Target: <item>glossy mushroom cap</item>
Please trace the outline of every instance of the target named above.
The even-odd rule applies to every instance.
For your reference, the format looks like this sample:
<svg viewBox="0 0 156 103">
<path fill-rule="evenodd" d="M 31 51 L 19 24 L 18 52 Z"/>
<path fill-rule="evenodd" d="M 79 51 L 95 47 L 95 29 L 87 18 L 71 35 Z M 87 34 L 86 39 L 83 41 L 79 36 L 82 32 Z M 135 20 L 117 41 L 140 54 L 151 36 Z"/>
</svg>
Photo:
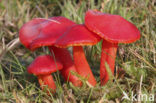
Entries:
<svg viewBox="0 0 156 103">
<path fill-rule="evenodd" d="M 55 46 L 59 47 L 63 47 L 76 46 L 90 45 L 94 45 L 102 39 L 94 33 L 90 31 L 82 24 L 76 24 L 72 26 L 56 41 Z"/>
<path fill-rule="evenodd" d="M 64 17 L 58 16 L 60 17 L 52 17 L 48 19 L 38 18 L 32 20 L 23 25 L 19 32 L 20 41 L 21 41 L 23 45 L 27 47 L 29 49 L 33 50 L 42 46 L 48 46 L 53 44 L 58 37 L 63 34 L 65 30 L 67 30 L 68 27 L 74 24 L 75 24 L 75 23 L 68 19 Z"/>
<path fill-rule="evenodd" d="M 86 25 L 88 29 L 97 34 L 104 39 L 110 42 L 115 43 L 130 43 L 135 41 L 139 39 L 140 37 L 140 33 L 138 29 L 137 29 L 135 25 L 134 25 L 128 21 L 124 19 L 124 18 L 118 15 L 114 15 L 102 13 L 98 11 L 92 10 L 90 10 L 86 12 L 85 19 L 85 25 Z"/>
<path fill-rule="evenodd" d="M 38 56 L 32 63 L 32 65 L 31 63 L 27 69 L 28 73 L 36 75 L 43 75 L 50 74 L 57 71 L 57 70 L 61 70 L 63 67 L 61 63 L 57 60 L 54 60 L 52 56 L 48 55 L 44 55 L 42 56 Z"/>
</svg>

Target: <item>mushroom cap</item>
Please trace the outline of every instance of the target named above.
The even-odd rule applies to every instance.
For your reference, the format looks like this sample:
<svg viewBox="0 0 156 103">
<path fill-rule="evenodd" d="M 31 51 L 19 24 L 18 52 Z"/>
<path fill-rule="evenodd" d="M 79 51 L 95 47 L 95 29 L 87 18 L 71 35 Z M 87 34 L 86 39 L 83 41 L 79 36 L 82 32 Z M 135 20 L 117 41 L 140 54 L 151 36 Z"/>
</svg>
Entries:
<svg viewBox="0 0 156 103">
<path fill-rule="evenodd" d="M 102 39 L 94 33 L 90 31 L 82 24 L 76 24 L 72 26 L 56 41 L 55 46 L 59 47 L 63 47 L 66 48 L 64 47 L 74 46 L 78 46 L 89 45 L 93 45 L 100 41 Z"/>
<path fill-rule="evenodd" d="M 56 60 L 54 60 L 52 56 L 48 55 L 41 55 L 43 56 L 38 56 L 28 67 L 27 69 L 28 73 L 36 75 L 43 75 L 50 74 L 57 71 L 57 70 L 61 70 L 63 67 L 63 66 L 60 61 Z"/>
<path fill-rule="evenodd" d="M 60 37 L 67 28 L 72 25 L 75 24 L 75 23 L 68 19 L 64 17 L 59 16 L 57 17 L 52 17 L 48 19 L 41 18 L 37 18 L 30 21 L 23 25 L 19 32 L 20 41 L 21 41 L 23 45 L 24 45 L 29 49 L 33 50 L 42 46 L 48 46 L 53 44 L 58 37 Z"/>
<path fill-rule="evenodd" d="M 126 20 L 122 17 L 118 15 L 114 15 L 102 13 L 98 11 L 94 10 L 89 10 L 86 12 L 85 19 L 85 25 L 86 25 L 88 29 L 97 34 L 104 39 L 110 42 L 115 43 L 130 43 L 135 41 L 139 39 L 140 37 L 140 33 L 138 29 L 137 29 L 135 25 L 134 25 L 128 21 Z"/>
</svg>

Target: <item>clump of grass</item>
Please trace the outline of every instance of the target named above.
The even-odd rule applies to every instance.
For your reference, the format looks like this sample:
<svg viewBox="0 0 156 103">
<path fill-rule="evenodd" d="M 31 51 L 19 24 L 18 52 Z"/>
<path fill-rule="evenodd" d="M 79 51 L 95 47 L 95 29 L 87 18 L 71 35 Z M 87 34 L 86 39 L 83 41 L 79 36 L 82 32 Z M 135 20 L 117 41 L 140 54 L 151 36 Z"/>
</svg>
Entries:
<svg viewBox="0 0 156 103">
<path fill-rule="evenodd" d="M 61 0 L 57 1 L 53 0 L 31 0 L 27 1 L 17 0 L 4 0 L 0 2 L 0 38 L 2 42 L 0 42 L 0 59 L 1 59 L 0 66 L 0 102 L 9 102 L 26 103 L 35 102 L 39 103 L 44 102 L 61 102 L 74 103 L 79 102 L 83 103 L 98 102 L 114 102 L 129 103 L 132 101 L 126 100 L 122 100 L 124 90 L 130 96 L 132 92 L 139 94 L 139 93 L 143 93 L 148 95 L 156 93 L 156 51 L 156 27 L 155 29 L 156 23 L 156 4 L 155 0 L 123 0 L 91 0 L 87 1 L 83 0 Z M 61 80 L 61 84 L 57 84 L 58 88 L 55 95 L 48 96 L 47 94 L 40 90 L 39 85 L 35 76 L 31 75 L 26 72 L 26 68 L 37 55 L 44 54 L 49 54 L 47 48 L 41 48 L 34 52 L 31 52 L 25 48 L 21 45 L 13 45 L 13 48 L 8 52 L 7 48 L 12 44 L 12 40 L 18 38 L 18 32 L 20 27 L 26 22 L 36 17 L 41 17 L 45 18 L 53 16 L 64 16 L 78 23 L 84 23 L 84 18 L 85 12 L 89 9 L 97 9 L 103 12 L 108 13 L 120 15 L 136 25 L 141 32 L 141 39 L 135 43 L 126 45 L 121 44 L 119 47 L 116 62 L 116 75 L 105 86 L 101 87 L 99 80 L 99 70 L 101 47 L 101 42 L 92 47 L 85 47 L 86 56 L 90 64 L 98 82 L 97 86 L 91 89 L 87 84 L 80 88 L 74 87 L 72 84 L 63 82 L 62 78 L 58 78 L 54 73 L 55 80 Z"/>
</svg>

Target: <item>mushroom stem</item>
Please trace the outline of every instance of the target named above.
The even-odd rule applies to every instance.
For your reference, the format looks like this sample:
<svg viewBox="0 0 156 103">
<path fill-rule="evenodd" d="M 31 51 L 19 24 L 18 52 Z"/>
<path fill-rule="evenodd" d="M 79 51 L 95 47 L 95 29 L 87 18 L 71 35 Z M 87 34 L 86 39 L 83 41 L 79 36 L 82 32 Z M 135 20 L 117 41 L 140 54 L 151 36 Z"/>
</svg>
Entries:
<svg viewBox="0 0 156 103">
<path fill-rule="evenodd" d="M 107 63 L 108 64 L 110 69 L 111 69 L 112 74 L 114 74 L 115 61 L 117 49 L 118 47 L 118 43 L 114 43 L 108 42 L 105 40 L 103 40 L 102 47 L 101 58 L 100 71 L 100 75 L 101 85 L 105 85 L 109 79 L 109 75 L 106 68 L 105 63 Z"/>
<path fill-rule="evenodd" d="M 55 83 L 51 74 L 47 75 L 40 75 L 36 76 L 38 77 L 38 79 L 40 86 L 42 89 L 42 90 L 46 89 L 44 87 L 44 85 L 47 85 L 51 92 L 54 93 L 55 93 L 56 87 Z"/>
<path fill-rule="evenodd" d="M 61 70 L 60 71 L 60 72 L 66 81 L 72 82 L 74 86 L 82 86 L 82 83 L 77 76 L 76 76 L 72 73 L 76 73 L 77 72 L 73 61 L 70 54 L 68 50 L 64 48 L 59 48 L 53 46 L 49 47 L 51 53 L 53 51 L 55 55 L 55 57 L 59 60 L 60 60 L 63 65 L 63 69 Z"/>
<path fill-rule="evenodd" d="M 88 78 L 88 82 L 93 86 L 97 85 L 96 84 L 96 81 L 91 70 L 89 65 L 86 59 L 84 51 L 82 47 L 83 46 L 74 46 L 73 49 L 73 55 L 74 61 L 76 68 L 77 72 L 83 77 Z"/>
</svg>

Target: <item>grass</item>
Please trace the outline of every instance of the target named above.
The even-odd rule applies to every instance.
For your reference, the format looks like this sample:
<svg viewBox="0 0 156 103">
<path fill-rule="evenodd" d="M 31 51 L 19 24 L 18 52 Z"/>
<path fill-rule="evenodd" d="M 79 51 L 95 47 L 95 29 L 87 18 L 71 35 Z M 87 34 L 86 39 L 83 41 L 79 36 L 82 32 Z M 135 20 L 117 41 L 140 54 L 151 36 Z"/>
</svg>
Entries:
<svg viewBox="0 0 156 103">
<path fill-rule="evenodd" d="M 0 2 L 0 40 L 1 38 L 0 47 L 0 102 L 3 103 L 11 102 L 12 103 L 16 102 L 19 103 L 45 103 L 51 103 L 49 102 L 58 103 L 78 103 L 76 102 L 85 103 L 108 103 L 106 102 L 115 103 L 130 103 L 133 102 L 126 99 L 122 100 L 123 95 L 123 91 L 127 93 L 131 97 L 132 92 L 139 94 L 146 94 L 150 96 L 150 94 L 156 94 L 156 27 L 156 4 L 155 0 L 87 0 L 63 0 L 39 0 L 4 0 Z M 41 17 L 45 18 L 53 16 L 64 16 L 78 23 L 83 23 L 85 12 L 89 9 L 97 9 L 103 12 L 112 14 L 116 14 L 120 15 L 126 19 L 133 23 L 138 27 L 141 32 L 141 39 L 135 43 L 126 45 L 120 43 L 116 60 L 116 72 L 114 77 L 105 86 L 101 87 L 99 84 L 99 66 L 100 62 L 101 42 L 96 45 L 92 47 L 85 47 L 86 55 L 95 76 L 98 82 L 97 86 L 91 89 L 86 83 L 82 88 L 78 88 L 69 83 L 65 83 L 62 78 L 58 78 L 57 73 L 53 75 L 57 81 L 60 80 L 61 84 L 57 83 L 58 88 L 56 94 L 48 96 L 47 94 L 41 91 L 36 77 L 27 73 L 26 68 L 32 61 L 36 56 L 43 54 L 49 54 L 48 49 L 45 47 L 41 48 L 34 52 L 31 52 L 20 44 L 16 38 L 18 38 L 18 32 L 21 26 L 26 22 L 36 17 Z M 142 103 L 152 103 L 152 102 L 143 100 Z M 156 102 L 156 96 L 155 99 Z"/>
</svg>

